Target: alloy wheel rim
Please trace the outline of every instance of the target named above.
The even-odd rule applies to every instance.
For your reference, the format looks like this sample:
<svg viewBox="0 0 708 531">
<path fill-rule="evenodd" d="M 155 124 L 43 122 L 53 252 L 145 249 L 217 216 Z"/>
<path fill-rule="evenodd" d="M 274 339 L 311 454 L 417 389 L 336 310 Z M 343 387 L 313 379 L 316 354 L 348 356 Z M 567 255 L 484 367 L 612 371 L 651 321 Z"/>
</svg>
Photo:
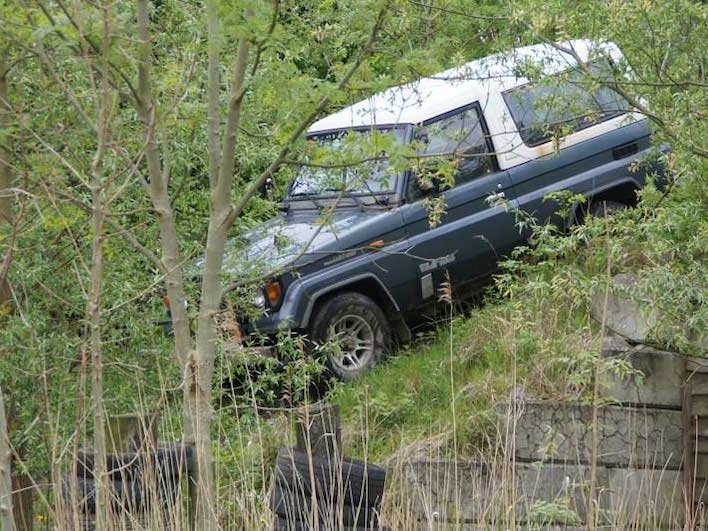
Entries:
<svg viewBox="0 0 708 531">
<path fill-rule="evenodd" d="M 367 365 L 373 355 L 375 340 L 373 328 L 365 319 L 358 315 L 348 314 L 338 319 L 330 328 L 330 340 L 334 343 L 335 349 L 331 356 L 332 362 L 340 369 L 346 371 L 356 371 Z"/>
</svg>

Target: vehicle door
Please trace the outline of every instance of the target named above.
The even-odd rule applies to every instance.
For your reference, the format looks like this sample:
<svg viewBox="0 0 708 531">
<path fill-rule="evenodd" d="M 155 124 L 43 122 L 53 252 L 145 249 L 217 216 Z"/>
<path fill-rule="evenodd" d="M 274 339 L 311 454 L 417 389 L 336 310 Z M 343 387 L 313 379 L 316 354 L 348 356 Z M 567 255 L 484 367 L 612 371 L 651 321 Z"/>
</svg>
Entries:
<svg viewBox="0 0 708 531">
<path fill-rule="evenodd" d="M 424 123 L 416 133 L 422 169 L 411 171 L 408 186 L 408 203 L 402 210 L 409 237 L 408 254 L 415 270 L 415 285 L 409 286 L 418 293 L 420 300 L 430 299 L 445 280 L 447 271 L 453 285 L 460 285 L 488 275 L 495 270 L 499 259 L 507 255 L 520 240 L 519 230 L 515 227 L 515 202 L 508 173 L 498 169 L 492 146 L 479 104 L 474 103 Z M 431 176 L 435 171 L 435 165 L 449 163 L 451 159 L 457 165 L 453 183 L 436 182 Z M 430 206 L 440 200 L 444 211 L 437 220 Z"/>
</svg>

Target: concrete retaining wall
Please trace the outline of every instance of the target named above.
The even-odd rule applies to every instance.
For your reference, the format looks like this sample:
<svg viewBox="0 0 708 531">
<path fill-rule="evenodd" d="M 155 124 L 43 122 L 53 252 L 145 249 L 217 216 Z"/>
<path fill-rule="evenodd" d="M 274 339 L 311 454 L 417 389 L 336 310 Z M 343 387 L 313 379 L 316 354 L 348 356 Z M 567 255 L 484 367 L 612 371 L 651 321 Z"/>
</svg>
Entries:
<svg viewBox="0 0 708 531">
<path fill-rule="evenodd" d="M 499 455 L 483 462 L 415 461 L 403 468 L 404 480 L 410 490 L 412 504 L 420 520 L 430 523 L 445 520 L 494 524 L 516 522 L 550 525 L 584 525 L 588 518 L 586 514 L 592 445 L 592 409 L 589 405 L 531 400 L 516 400 L 512 403 L 499 404 Z M 645 528 L 680 528 L 684 526 L 686 505 L 683 468 L 685 446 L 682 409 L 687 361 L 679 355 L 641 346 L 632 346 L 619 340 L 607 340 L 603 353 L 607 356 L 621 356 L 644 378 L 611 379 L 601 392 L 603 405 L 598 412 L 598 438 L 595 485 L 599 507 L 593 516 L 597 524 L 618 528 L 641 526 Z M 708 490 L 705 485 L 696 485 L 697 490 Z"/>
<path fill-rule="evenodd" d="M 609 400 L 623 404 L 640 404 L 648 406 L 657 406 L 661 408 L 670 408 L 681 409 L 682 405 L 685 376 L 685 358 L 679 354 L 667 351 L 659 350 L 643 345 L 628 345 L 625 341 L 615 337 L 607 337 L 603 345 L 603 354 L 608 357 L 616 357 L 627 361 L 632 368 L 643 376 L 635 376 L 619 378 L 608 375 L 600 391 L 602 397 Z"/>
<path fill-rule="evenodd" d="M 683 445 L 681 422 L 681 411 L 619 406 L 603 406 L 598 411 L 598 431 L 597 464 L 612 467 L 665 468 L 676 470 L 681 468 Z M 522 404 L 515 423 L 514 452 L 517 460 L 536 462 L 568 462 L 578 464 L 590 464 L 592 441 L 592 407 L 581 405 L 533 401 Z"/>
<path fill-rule="evenodd" d="M 431 525 L 437 522 L 484 522 L 489 525 L 524 523 L 543 525 L 582 525 L 587 521 L 586 504 L 591 467 L 585 465 L 534 463 L 497 464 L 492 466 L 476 462 L 434 461 L 410 462 L 403 472 L 414 505 L 413 509 L 421 520 Z M 683 527 L 684 515 L 684 503 L 681 472 L 655 469 L 633 469 L 611 468 L 601 466 L 596 469 L 596 485 L 600 507 L 596 516 L 598 525 L 619 528 L 629 527 L 639 522 L 646 527 L 676 529 Z"/>
</svg>

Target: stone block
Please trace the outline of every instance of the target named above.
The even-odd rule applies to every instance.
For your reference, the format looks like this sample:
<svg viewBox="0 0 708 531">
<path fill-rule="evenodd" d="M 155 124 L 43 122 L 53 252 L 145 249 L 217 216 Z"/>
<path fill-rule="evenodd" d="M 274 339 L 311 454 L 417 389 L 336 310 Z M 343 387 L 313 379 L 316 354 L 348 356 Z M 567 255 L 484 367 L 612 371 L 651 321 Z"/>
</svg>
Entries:
<svg viewBox="0 0 708 531">
<path fill-rule="evenodd" d="M 533 463 L 495 464 L 491 466 L 465 461 L 422 461 L 407 463 L 404 472 L 404 488 L 409 499 L 405 500 L 423 527 L 438 528 L 446 523 L 467 523 L 470 529 L 480 525 L 504 528 L 527 524 L 548 529 L 555 526 L 585 525 L 590 476 L 590 467 L 586 465 Z M 684 512 L 681 471 L 612 468 L 598 466 L 595 485 L 599 508 L 596 517 L 597 528 L 681 528 Z"/>
<path fill-rule="evenodd" d="M 704 372 L 693 372 L 686 375 L 687 379 L 687 383 L 690 383 L 691 389 L 691 393 L 694 395 L 708 395 L 708 373 Z"/>
<path fill-rule="evenodd" d="M 633 370 L 638 371 L 643 375 L 640 379 L 632 375 L 622 378 L 611 375 L 607 376 L 601 389 L 601 396 L 626 404 L 641 404 L 655 406 L 678 408 L 682 406 L 686 362 L 681 355 L 671 352 L 659 350 L 645 345 L 631 345 L 617 336 L 604 338 L 602 354 L 607 357 L 620 357 L 626 360 Z"/>
<path fill-rule="evenodd" d="M 607 296 L 607 312 L 605 316 L 605 324 L 608 329 L 634 342 L 646 342 L 651 336 L 654 329 L 658 326 L 660 318 L 658 311 L 632 297 L 633 288 L 638 282 L 638 278 L 632 274 L 619 274 L 612 278 L 612 283 L 610 291 Z M 599 322 L 603 321 L 605 294 L 603 289 L 592 297 L 591 306 L 591 311 L 594 318 Z"/>
<path fill-rule="evenodd" d="M 677 334 L 684 337 L 696 350 L 708 353 L 708 335 L 705 330 L 691 328 L 679 319 L 670 316 L 660 310 L 658 306 L 650 300 L 642 300 L 640 290 L 636 289 L 641 280 L 634 274 L 630 273 L 624 273 L 613 276 L 607 298 L 607 311 L 605 315 L 605 288 L 601 287 L 592 297 L 590 310 L 594 319 L 599 322 L 604 322 L 607 328 L 617 334 L 633 342 L 640 343 L 646 343 L 653 339 L 666 339 Z"/>
<path fill-rule="evenodd" d="M 683 454 L 682 419 L 680 411 L 635 407 L 603 406 L 598 411 L 598 434 L 597 463 L 604 466 L 629 466 L 655 468 L 680 469 Z M 510 448 L 513 441 L 514 454 L 518 460 L 586 464 L 591 461 L 592 434 L 592 410 L 590 406 L 540 401 L 530 401 L 519 404 L 513 428 L 514 438 L 504 446 Z M 506 411 L 508 406 L 502 405 L 501 410 Z"/>
<path fill-rule="evenodd" d="M 587 498 L 590 480 L 590 467 L 586 465 L 578 465 L 566 463 L 549 464 L 539 463 L 516 463 L 515 469 L 516 487 L 516 503 L 518 520 L 544 526 L 552 524 L 580 524 L 586 522 Z M 596 469 L 596 488 L 599 493 L 606 491 L 607 481 L 607 471 L 603 466 Z M 600 495 L 600 515 L 604 517 L 608 504 L 607 496 Z M 565 513 L 576 516 L 577 520 L 568 519 L 564 521 L 560 515 Z M 554 512 L 557 516 L 553 519 Z"/>
<path fill-rule="evenodd" d="M 492 521 L 503 516 L 505 506 L 509 505 L 510 500 L 504 501 L 504 494 L 499 488 L 504 482 L 497 467 L 490 467 L 474 461 L 432 460 L 421 460 L 406 463 L 402 465 L 404 492 L 401 506 L 410 506 L 418 520 L 432 527 L 438 522 L 463 521 L 467 522 Z"/>
<path fill-rule="evenodd" d="M 690 411 L 691 415 L 704 417 L 708 415 L 708 395 L 701 395 L 695 396 L 695 395 L 691 397 L 691 406 Z"/>
<path fill-rule="evenodd" d="M 683 489 L 683 472 L 674 470 L 628 469 L 616 468 L 606 470 L 609 490 L 609 510 L 613 517 L 613 525 L 619 528 L 632 528 L 640 521 L 645 528 L 658 529 L 682 529 L 685 515 L 685 499 Z"/>
</svg>

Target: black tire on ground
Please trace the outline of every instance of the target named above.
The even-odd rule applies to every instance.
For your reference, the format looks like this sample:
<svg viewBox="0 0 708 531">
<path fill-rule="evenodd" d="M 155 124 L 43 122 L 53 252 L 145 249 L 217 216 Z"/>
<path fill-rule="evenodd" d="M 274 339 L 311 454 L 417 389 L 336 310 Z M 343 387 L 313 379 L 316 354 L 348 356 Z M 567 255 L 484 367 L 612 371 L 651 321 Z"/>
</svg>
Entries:
<svg viewBox="0 0 708 531">
<path fill-rule="evenodd" d="M 609 200 L 599 200 L 591 202 L 588 209 L 588 214 L 594 217 L 603 217 L 607 214 L 611 214 L 629 208 L 626 204 L 620 202 Z"/>
<path fill-rule="evenodd" d="M 276 516 L 274 520 L 273 531 L 313 531 L 313 527 L 308 522 L 292 521 L 282 517 Z M 374 528 L 370 527 L 351 527 L 345 526 L 341 528 L 342 531 L 369 531 L 373 529 L 381 529 L 378 527 Z M 320 524 L 318 527 L 318 531 L 330 531 L 333 529 L 340 529 L 339 527 L 333 527 Z"/>
<path fill-rule="evenodd" d="M 304 523 L 296 521 L 292 521 L 282 517 L 276 516 L 274 520 L 273 531 L 310 531 L 310 526 Z"/>
<path fill-rule="evenodd" d="M 143 475 L 148 471 L 160 478 L 173 477 L 179 476 L 186 471 L 188 462 L 192 456 L 192 449 L 178 444 L 169 444 L 160 446 L 152 452 L 129 452 L 106 455 L 106 464 L 109 481 L 131 481 Z M 92 449 L 82 448 L 77 451 L 77 476 L 81 479 L 93 481 L 94 477 L 95 455 Z"/>
<path fill-rule="evenodd" d="M 355 380 L 365 371 L 376 364 L 387 353 L 391 346 L 392 330 L 384 311 L 370 298 L 357 292 L 345 292 L 336 295 L 322 304 L 314 315 L 310 329 L 312 338 L 318 346 L 329 344 L 327 348 L 334 347 L 334 352 L 328 353 L 327 364 L 334 375 L 343 380 Z"/>
<path fill-rule="evenodd" d="M 68 507 L 78 506 L 80 512 L 87 514 L 95 514 L 96 508 L 96 489 L 94 480 L 88 479 L 76 478 L 70 475 L 64 475 L 62 479 L 62 492 L 64 500 Z M 131 512 L 139 512 L 146 508 L 146 499 L 140 481 L 109 481 L 109 495 L 114 511 L 121 509 Z M 72 490 L 75 484 L 76 499 L 72 505 Z"/>
<path fill-rule="evenodd" d="M 276 481 L 295 489 L 300 489 L 310 496 L 314 492 L 320 500 L 340 502 L 353 507 L 366 506 L 374 509 L 379 506 L 384 492 L 386 473 L 381 467 L 353 459 L 343 458 L 339 462 L 314 456 L 310 459 L 307 453 L 291 448 L 281 448 L 278 453 L 275 471 Z M 310 478 L 314 477 L 314 486 Z"/>
<path fill-rule="evenodd" d="M 276 479 L 271 496 L 271 510 L 278 516 L 290 522 L 311 522 L 316 510 L 319 522 L 329 529 L 336 529 L 342 527 L 348 528 L 352 527 L 369 529 L 378 527 L 379 517 L 378 510 L 364 505 L 359 507 L 336 503 L 332 500 L 323 500 L 315 498 L 315 505 L 311 494 L 306 494 L 302 489 L 285 485 Z"/>
</svg>

